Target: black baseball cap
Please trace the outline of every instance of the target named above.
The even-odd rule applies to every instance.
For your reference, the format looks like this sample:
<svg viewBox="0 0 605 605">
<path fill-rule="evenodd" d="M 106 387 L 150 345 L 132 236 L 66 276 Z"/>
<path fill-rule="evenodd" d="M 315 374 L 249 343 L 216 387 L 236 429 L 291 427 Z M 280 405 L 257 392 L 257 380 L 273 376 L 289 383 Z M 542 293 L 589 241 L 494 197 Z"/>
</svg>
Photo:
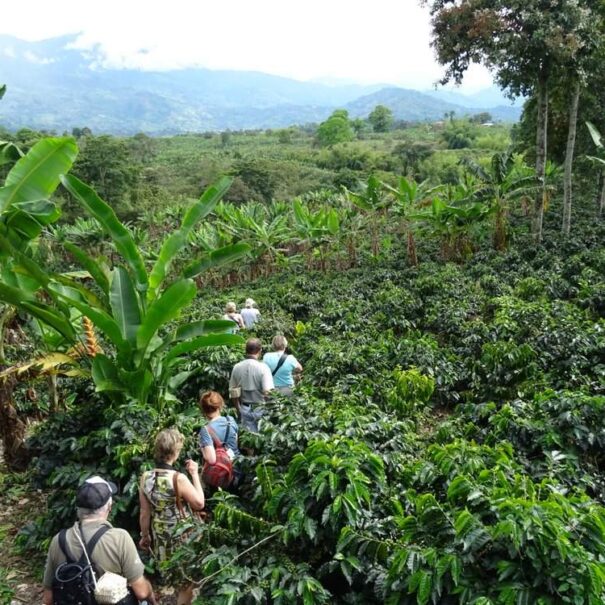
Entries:
<svg viewBox="0 0 605 605">
<path fill-rule="evenodd" d="M 93 510 L 98 509 L 105 505 L 113 495 L 117 493 L 117 486 L 112 482 L 106 480 L 99 476 L 93 476 L 86 480 L 78 489 L 76 496 L 76 506 Z"/>
</svg>

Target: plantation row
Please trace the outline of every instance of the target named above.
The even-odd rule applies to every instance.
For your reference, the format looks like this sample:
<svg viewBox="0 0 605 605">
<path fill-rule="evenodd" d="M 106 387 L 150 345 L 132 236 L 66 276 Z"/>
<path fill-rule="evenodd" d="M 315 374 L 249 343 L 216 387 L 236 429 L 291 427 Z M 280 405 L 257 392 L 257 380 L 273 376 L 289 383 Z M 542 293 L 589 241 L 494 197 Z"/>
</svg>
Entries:
<svg viewBox="0 0 605 605">
<path fill-rule="evenodd" d="M 465 260 L 490 236 L 495 248 L 502 250 L 508 246 L 511 233 L 509 222 L 511 214 L 526 218 L 526 228 L 529 229 L 529 208 L 539 187 L 533 170 L 524 163 L 522 156 L 499 152 L 493 156 L 487 169 L 469 159 L 461 163 L 466 175 L 458 185 L 431 186 L 426 183 L 419 184 L 405 177 L 384 182 L 373 175 L 355 191 L 344 190 L 340 193 L 321 191 L 307 194 L 292 201 L 252 202 L 236 205 L 220 201 L 214 208 L 214 218 L 187 230 L 187 241 L 198 254 L 221 256 L 215 252 L 243 242 L 251 246 L 246 256 L 231 266 L 228 274 L 221 270 L 205 274 L 203 282 L 219 286 L 281 271 L 287 267 L 328 270 L 355 266 L 370 254 L 374 258 L 387 254 L 395 241 L 402 237 L 407 240 L 409 263 L 417 265 L 416 238 L 431 238 L 444 260 Z M 63 250 L 62 241 L 83 247 L 101 258 L 111 257 L 112 249 L 102 225 L 91 219 L 78 218 L 74 222 L 49 226 L 52 237 L 43 242 L 48 248 L 39 252 L 44 259 L 65 270 L 72 267 Z M 163 238 L 179 228 L 181 208 L 169 207 L 151 214 L 132 227 L 134 241 L 146 262 L 153 262 Z M 546 204 L 555 193 L 559 173 L 553 168 L 546 186 Z M 216 183 L 223 196 L 228 189 L 228 179 L 223 178 Z M 222 265 L 233 260 L 232 256 L 225 256 Z M 193 265 L 187 275 L 198 275 Z M 370 241 L 370 247 L 363 245 L 366 239 Z M 176 257 L 175 262 L 183 262 L 182 257 Z"/>
<path fill-rule="evenodd" d="M 463 266 L 430 262 L 405 269 L 405 246 L 399 245 L 390 262 L 325 278 L 322 274 L 282 276 L 246 287 L 265 315 L 256 334 L 266 342 L 276 330 L 292 336 L 296 354 L 305 367 L 305 378 L 294 400 L 275 400 L 258 436 L 242 433 L 243 445 L 254 447 L 257 456 L 244 459 L 247 480 L 238 497 L 220 492 L 212 501 L 213 523 L 194 530 L 194 538 L 173 558 L 172 573 L 202 583 L 203 602 L 364 603 L 600 603 L 604 597 L 603 420 L 605 385 L 603 314 L 603 228 L 585 228 L 585 246 L 557 238 L 545 250 L 528 246 L 505 253 L 484 252 Z M 189 357 L 186 369 L 194 372 L 179 390 L 179 399 L 160 412 L 134 401 L 118 404 L 93 393 L 85 382 L 76 384 L 75 408 L 52 416 L 31 442 L 40 455 L 36 472 L 58 489 L 48 503 L 52 510 L 28 537 L 31 546 L 69 520 L 72 510 L 68 495 L 80 476 L 92 469 L 121 479 L 124 492 L 116 522 L 136 528 L 135 497 L 140 466 L 149 461 L 152 436 L 159 427 L 174 424 L 191 437 L 189 455 L 196 455 L 194 433 L 201 423 L 195 403 L 199 389 L 215 388 L 226 394 L 229 370 L 243 353 L 236 349 L 203 351 Z M 193 316 L 210 316 L 221 302 L 209 291 L 195 302 Z M 221 292 L 221 299 L 236 298 L 241 289 Z"/>
<path fill-rule="evenodd" d="M 177 218 L 171 210 L 145 234 L 122 223 L 92 189 L 68 173 L 78 151 L 70 139 L 43 139 L 11 167 L 2 190 L 0 299 L 4 302 L 3 333 L 17 339 L 4 352 L 14 363 L 1 372 L 4 405 L 1 425 L 7 462 L 30 466 L 33 484 L 48 489 L 47 512 L 22 529 L 18 542 L 23 550 L 45 552 L 50 536 L 72 521 L 74 489 L 84 477 L 98 473 L 119 481 L 123 494 L 115 506 L 115 524 L 137 531 L 137 477 L 151 462 L 153 438 L 162 427 L 177 426 L 189 437 L 188 456 L 199 458 L 194 437 L 202 422 L 195 403 L 200 390 L 215 389 L 226 395 L 229 370 L 242 356 L 243 338 L 229 333 L 233 323 L 217 319 L 226 301 L 253 295 L 264 315 L 256 333 L 266 344 L 276 332 L 287 335 L 305 368 L 305 378 L 293 400 L 274 399 L 258 436 L 242 432 L 242 446 L 255 450 L 243 463 L 246 478 L 237 495 L 220 492 L 211 499 L 212 523 L 197 527 L 166 569 L 177 584 L 187 577 L 199 585 L 204 603 L 281 603 L 601 603 L 605 594 L 602 458 L 605 367 L 603 226 L 587 203 L 575 208 L 576 239 L 561 236 L 558 204 L 547 209 L 544 245 L 531 243 L 524 203 L 536 190 L 535 178 L 519 157 L 495 155 L 489 172 L 471 164 L 464 185 L 430 188 L 402 178 L 396 188 L 370 177 L 364 189 L 339 196 L 316 196 L 286 204 L 231 206 L 220 202 L 231 181 L 222 178 Z M 73 226 L 56 225 L 61 213 L 50 198 L 60 182 L 93 220 Z M 45 418 L 26 442 L 24 417 L 35 412 Z M 34 377 L 47 380 L 48 390 L 39 401 L 28 390 Z M 262 235 L 272 224 L 275 238 L 269 246 Z M 233 280 L 237 289 L 215 289 Z M 265 281 L 243 281 L 262 274 Z"/>
</svg>

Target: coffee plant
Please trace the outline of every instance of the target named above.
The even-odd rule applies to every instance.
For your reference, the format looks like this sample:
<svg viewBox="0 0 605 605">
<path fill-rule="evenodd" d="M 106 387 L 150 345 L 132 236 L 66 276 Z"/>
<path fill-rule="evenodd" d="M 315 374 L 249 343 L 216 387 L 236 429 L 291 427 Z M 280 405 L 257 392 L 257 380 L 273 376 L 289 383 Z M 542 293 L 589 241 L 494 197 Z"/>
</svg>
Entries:
<svg viewBox="0 0 605 605">
<path fill-rule="evenodd" d="M 473 164 L 474 176 L 445 188 L 404 181 L 396 188 L 371 175 L 361 187 L 282 202 L 236 206 L 220 200 L 230 183 L 223 178 L 184 209 L 165 209 L 149 231 L 123 222 L 91 188 L 67 173 L 76 155 L 69 139 L 55 139 L 16 158 L 0 197 L 1 298 L 23 335 L 24 346 L 7 345 L 11 362 L 0 375 L 5 400 L 19 400 L 30 380 L 55 379 L 57 401 L 51 406 L 18 401 L 11 409 L 38 415 L 25 443 L 33 485 L 46 491 L 48 509 L 35 514 L 17 538 L 22 550 L 43 552 L 54 532 L 72 522 L 74 489 L 87 474 L 98 473 L 115 479 L 122 488 L 113 511 L 115 524 L 137 531 L 137 477 L 151 462 L 153 434 L 162 427 L 177 426 L 186 436 L 185 455 L 199 459 L 195 435 L 204 422 L 195 404 L 200 390 L 215 389 L 226 396 L 230 369 L 243 356 L 241 336 L 229 334 L 221 316 L 226 302 L 255 298 L 262 318 L 246 336 L 258 336 L 266 347 L 277 332 L 285 335 L 305 370 L 292 398 L 274 395 L 267 404 L 258 434 L 240 432 L 242 483 L 230 491 L 207 492 L 209 521 L 202 526 L 188 520 L 178 530 L 186 539 L 159 571 L 176 584 L 191 580 L 199 590 L 198 603 L 259 604 L 263 603 L 433 605 L 595 605 L 605 601 L 605 459 L 605 352 L 603 223 L 592 219 L 588 205 L 574 238 L 561 235 L 548 210 L 542 247 L 531 241 L 520 200 L 532 182 L 517 156 L 495 156 L 490 171 Z M 93 222 L 62 228 L 52 194 L 60 182 Z M 34 160 L 50 148 L 61 150 L 61 162 L 49 166 Z"/>
</svg>

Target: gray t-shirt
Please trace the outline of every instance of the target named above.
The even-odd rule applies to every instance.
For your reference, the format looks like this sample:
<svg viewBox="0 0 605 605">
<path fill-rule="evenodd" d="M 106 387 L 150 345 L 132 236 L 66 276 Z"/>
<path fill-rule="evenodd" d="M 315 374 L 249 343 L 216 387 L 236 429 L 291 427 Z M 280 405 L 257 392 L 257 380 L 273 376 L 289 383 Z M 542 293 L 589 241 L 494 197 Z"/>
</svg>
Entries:
<svg viewBox="0 0 605 605">
<path fill-rule="evenodd" d="M 263 403 L 265 399 L 263 393 L 274 389 L 274 384 L 270 369 L 267 365 L 253 358 L 248 358 L 234 365 L 231 375 L 229 386 L 231 388 L 241 387 L 241 393 L 240 402 L 247 405 Z"/>
<path fill-rule="evenodd" d="M 144 572 L 144 566 L 138 554 L 135 544 L 128 532 L 119 528 L 113 528 L 108 521 L 96 521 L 82 522 L 83 540 L 88 544 L 98 529 L 104 524 L 112 528 L 103 535 L 93 550 L 91 559 L 100 575 L 107 571 L 124 576 L 130 584 L 143 576 Z M 46 588 L 51 588 L 57 567 L 66 560 L 59 544 L 59 537 L 57 533 L 52 540 L 48 552 L 43 583 Z M 73 557 L 77 560 L 82 556 L 83 550 L 76 536 L 78 523 L 75 523 L 73 527 L 68 529 L 66 537 L 67 545 Z"/>
</svg>

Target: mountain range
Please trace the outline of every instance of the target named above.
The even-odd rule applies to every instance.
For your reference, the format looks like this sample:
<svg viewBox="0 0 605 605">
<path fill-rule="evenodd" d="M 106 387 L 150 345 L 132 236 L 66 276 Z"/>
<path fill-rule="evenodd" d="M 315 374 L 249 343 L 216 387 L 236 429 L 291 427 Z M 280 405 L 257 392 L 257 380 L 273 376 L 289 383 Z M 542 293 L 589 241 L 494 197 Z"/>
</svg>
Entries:
<svg viewBox="0 0 605 605">
<path fill-rule="evenodd" d="M 75 47 L 77 34 L 35 42 L 30 42 L 0 34 L 0 84 L 7 84 L 7 92 L 0 104 L 0 126 L 13 130 L 24 127 L 61 131 L 87 126 L 95 133 L 131 134 L 139 132 L 156 135 L 213 130 L 271 128 L 322 121 L 336 108 L 346 108 L 352 117 L 366 117 L 378 103 L 390 107 L 396 119 L 418 121 L 441 119 L 447 111 L 462 115 L 488 111 L 496 120 L 517 121 L 522 108 L 510 104 L 495 87 L 473 96 L 446 90 L 419 91 L 387 85 L 365 85 L 301 81 L 259 72 L 219 70 L 192 68 L 164 71 L 106 68 L 99 49 L 83 50 Z"/>
</svg>

